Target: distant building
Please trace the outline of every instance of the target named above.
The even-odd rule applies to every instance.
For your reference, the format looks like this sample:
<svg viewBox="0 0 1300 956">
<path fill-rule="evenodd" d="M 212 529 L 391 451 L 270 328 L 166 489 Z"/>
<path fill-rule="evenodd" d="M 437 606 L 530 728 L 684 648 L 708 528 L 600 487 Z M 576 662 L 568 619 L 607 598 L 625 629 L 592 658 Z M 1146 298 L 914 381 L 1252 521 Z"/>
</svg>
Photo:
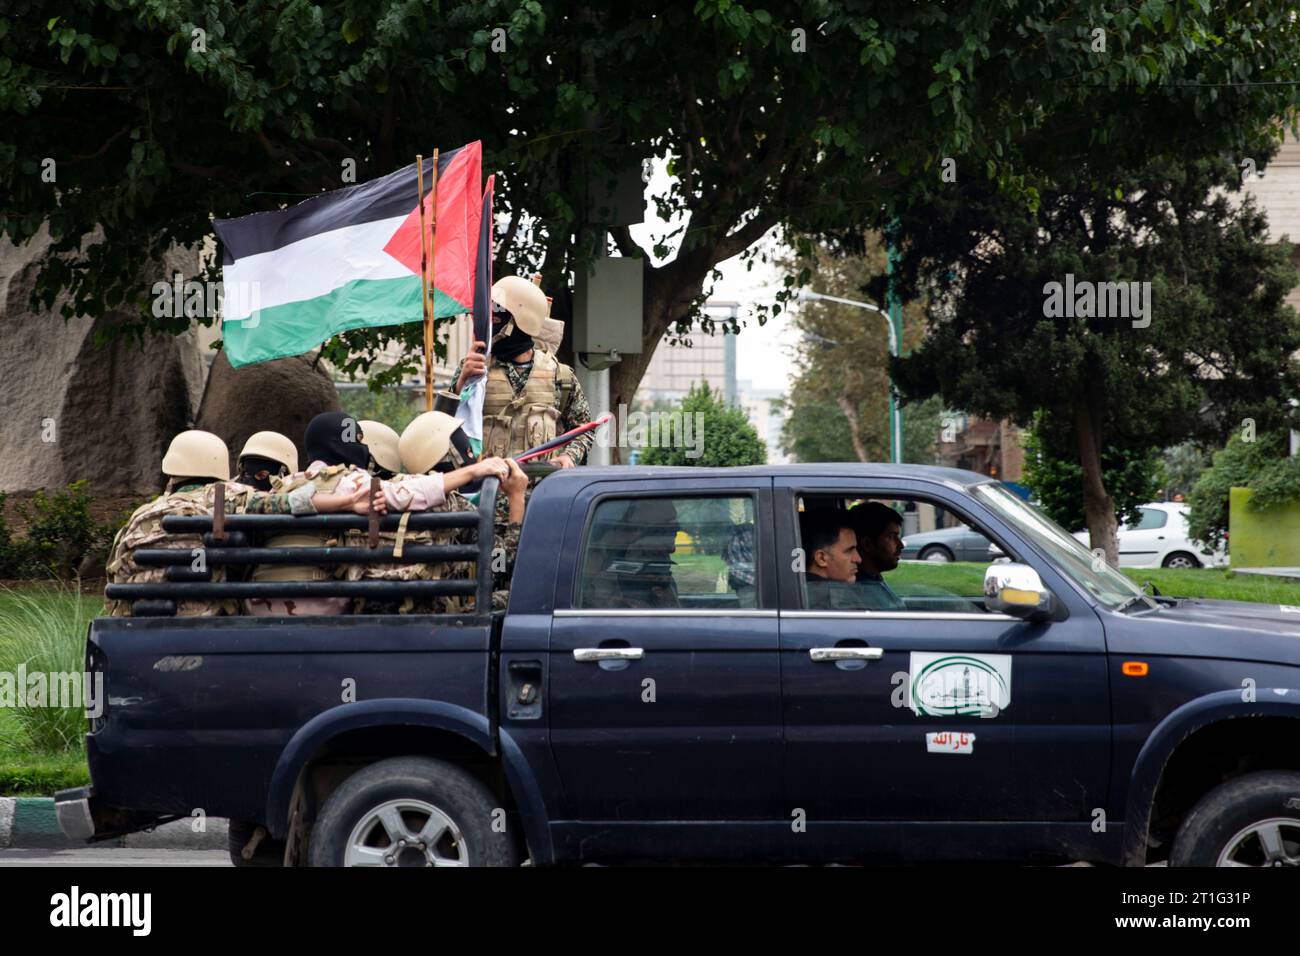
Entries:
<svg viewBox="0 0 1300 956">
<path fill-rule="evenodd" d="M 781 439 L 787 413 L 780 403 L 787 397 L 787 392 L 777 389 L 755 389 L 749 380 L 738 381 L 737 404 L 745 409 L 750 420 L 767 449 L 767 463 L 772 464 L 785 464 L 789 461 L 781 447 Z"/>
<path fill-rule="evenodd" d="M 659 343 L 637 390 L 637 399 L 648 404 L 658 400 L 680 401 L 694 385 L 704 381 L 714 390 L 722 393 L 729 403 L 736 403 L 736 336 L 720 329 L 710 336 L 697 325 L 689 333 L 690 345 L 670 343 L 666 338 Z M 713 302 L 708 307 L 717 307 Z"/>
<path fill-rule="evenodd" d="M 1242 190 L 1251 195 L 1267 215 L 1269 224 L 1269 238 L 1276 243 L 1286 236 L 1295 246 L 1292 252 L 1292 261 L 1300 266 L 1300 143 L 1289 129 L 1283 143 L 1261 179 L 1258 175 L 1246 177 Z M 1287 296 L 1286 303 L 1300 311 L 1300 284 Z"/>
<path fill-rule="evenodd" d="M 780 440 L 786 414 L 779 408 L 778 400 L 786 397 L 786 392 L 776 389 L 754 389 L 751 381 L 737 381 L 736 336 L 719 328 L 711 336 L 696 325 L 689 334 L 690 345 L 673 344 L 665 339 L 658 345 L 636 392 L 637 402 L 648 405 L 657 401 L 680 402 L 694 386 L 705 382 L 729 404 L 743 408 L 767 449 L 768 463 L 784 464 L 788 460 L 780 448 Z M 705 308 L 714 313 L 738 311 L 739 303 L 710 301 Z"/>
<path fill-rule="evenodd" d="M 1008 482 L 1019 483 L 1023 474 L 1024 454 L 1020 429 L 1007 420 L 997 421 L 958 413 L 946 412 L 942 415 L 939 439 L 936 445 L 936 464 L 969 470 Z"/>
</svg>

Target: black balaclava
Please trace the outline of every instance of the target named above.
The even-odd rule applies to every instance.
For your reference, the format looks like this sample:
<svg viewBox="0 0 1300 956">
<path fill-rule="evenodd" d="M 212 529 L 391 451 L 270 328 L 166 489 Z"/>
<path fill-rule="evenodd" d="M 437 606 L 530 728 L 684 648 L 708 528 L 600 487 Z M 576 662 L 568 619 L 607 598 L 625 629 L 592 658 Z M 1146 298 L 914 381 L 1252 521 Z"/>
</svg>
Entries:
<svg viewBox="0 0 1300 956">
<path fill-rule="evenodd" d="M 432 468 L 435 473 L 447 473 L 475 463 L 477 459 L 469 439 L 462 428 L 456 428 L 451 435 L 451 445 L 446 455 Z M 476 494 L 481 490 L 482 478 L 469 481 L 459 489 L 460 493 L 466 495 Z"/>
<path fill-rule="evenodd" d="M 371 474 L 384 480 L 388 480 L 394 478 L 396 473 L 383 467 L 371 454 L 367 469 Z"/>
<path fill-rule="evenodd" d="M 370 461 L 369 449 L 360 439 L 362 431 L 356 420 L 342 411 L 322 413 L 314 417 L 308 425 L 305 434 L 305 446 L 309 462 L 320 461 L 327 465 L 351 464 L 365 471 Z"/>
<path fill-rule="evenodd" d="M 506 320 L 500 325 L 494 325 L 494 336 L 491 347 L 492 356 L 504 361 L 513 361 L 520 355 L 533 348 L 535 343 L 532 337 L 520 329 L 509 312 L 494 310 L 494 319 L 502 318 Z"/>
<path fill-rule="evenodd" d="M 247 455 L 239 460 L 240 472 L 237 481 L 263 491 L 270 491 L 272 478 L 283 475 L 287 470 L 286 466 L 280 461 L 256 455 Z M 259 477 L 261 473 L 266 473 L 266 477 Z"/>
<path fill-rule="evenodd" d="M 475 463 L 477 458 L 473 451 L 471 443 L 463 428 L 456 428 L 451 434 L 451 445 L 446 455 L 434 467 L 434 471 L 442 473 L 449 472 Z"/>
</svg>

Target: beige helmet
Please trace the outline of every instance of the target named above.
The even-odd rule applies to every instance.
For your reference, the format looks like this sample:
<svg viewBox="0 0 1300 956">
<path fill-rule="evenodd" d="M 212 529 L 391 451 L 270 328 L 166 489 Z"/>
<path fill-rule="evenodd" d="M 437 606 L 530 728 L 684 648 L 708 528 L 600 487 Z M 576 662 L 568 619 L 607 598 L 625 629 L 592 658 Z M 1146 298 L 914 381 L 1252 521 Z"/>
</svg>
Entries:
<svg viewBox="0 0 1300 956">
<path fill-rule="evenodd" d="M 361 440 L 370 450 L 371 455 L 381 468 L 396 474 L 403 471 L 401 457 L 399 453 L 399 434 L 389 426 L 381 422 L 370 420 L 358 420 L 358 425 L 362 433 Z"/>
<path fill-rule="evenodd" d="M 176 435 L 171 441 L 162 461 L 162 472 L 170 477 L 181 477 L 210 478 L 223 481 L 230 481 L 230 466 L 228 449 L 224 441 L 216 435 L 203 430 L 187 430 Z"/>
<path fill-rule="evenodd" d="M 269 459 L 283 464 L 288 470 L 289 475 L 298 472 L 298 455 L 296 447 L 290 439 L 280 433 L 272 431 L 261 431 L 251 435 L 239 453 L 238 461 L 242 461 L 247 456 L 256 456 Z"/>
<path fill-rule="evenodd" d="M 401 460 L 408 474 L 423 474 L 429 472 L 445 458 L 451 448 L 453 433 L 464 424 L 459 419 L 441 412 L 433 411 L 423 413 L 414 419 L 401 434 L 398 445 Z"/>
<path fill-rule="evenodd" d="M 527 335 L 535 336 L 542 330 L 543 324 L 549 313 L 549 304 L 545 295 L 535 283 L 523 277 L 517 276 L 506 276 L 496 281 L 492 287 L 492 299 L 500 306 L 510 311 L 518 328 Z"/>
</svg>

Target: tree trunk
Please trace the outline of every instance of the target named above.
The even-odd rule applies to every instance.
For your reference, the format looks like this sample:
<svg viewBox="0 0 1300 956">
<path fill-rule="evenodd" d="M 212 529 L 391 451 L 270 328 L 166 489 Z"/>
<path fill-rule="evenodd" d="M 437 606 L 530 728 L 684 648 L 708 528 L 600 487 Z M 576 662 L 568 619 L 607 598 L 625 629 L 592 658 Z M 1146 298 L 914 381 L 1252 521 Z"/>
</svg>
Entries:
<svg viewBox="0 0 1300 956">
<path fill-rule="evenodd" d="M 1118 566 L 1117 522 L 1113 502 L 1104 485 L 1101 461 L 1101 437 L 1095 413 L 1081 402 L 1076 408 L 1076 428 L 1080 459 L 1083 475 L 1083 503 L 1086 522 L 1090 537 L 1090 547 L 1095 551 L 1100 548 L 1111 566 Z"/>
<path fill-rule="evenodd" d="M 836 399 L 838 405 L 848 422 L 852 442 L 857 459 L 861 462 L 869 462 L 870 458 L 866 446 L 861 437 L 859 416 L 855 407 L 846 392 L 841 392 Z"/>
</svg>

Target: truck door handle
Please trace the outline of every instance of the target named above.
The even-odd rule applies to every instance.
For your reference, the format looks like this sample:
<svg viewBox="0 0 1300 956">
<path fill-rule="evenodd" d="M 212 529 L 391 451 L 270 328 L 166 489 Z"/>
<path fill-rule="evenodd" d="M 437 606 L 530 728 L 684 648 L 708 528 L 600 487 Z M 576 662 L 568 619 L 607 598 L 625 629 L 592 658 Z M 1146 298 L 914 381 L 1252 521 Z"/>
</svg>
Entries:
<svg viewBox="0 0 1300 956">
<path fill-rule="evenodd" d="M 863 647 L 814 647 L 809 650 L 811 660 L 815 662 L 857 660 L 868 661 L 881 659 L 884 652 L 883 648 Z"/>
<path fill-rule="evenodd" d="M 582 648 L 574 649 L 573 654 L 576 662 L 596 662 L 608 660 L 641 660 L 644 656 L 644 649 L 635 647 L 623 647 L 619 648 Z"/>
</svg>

